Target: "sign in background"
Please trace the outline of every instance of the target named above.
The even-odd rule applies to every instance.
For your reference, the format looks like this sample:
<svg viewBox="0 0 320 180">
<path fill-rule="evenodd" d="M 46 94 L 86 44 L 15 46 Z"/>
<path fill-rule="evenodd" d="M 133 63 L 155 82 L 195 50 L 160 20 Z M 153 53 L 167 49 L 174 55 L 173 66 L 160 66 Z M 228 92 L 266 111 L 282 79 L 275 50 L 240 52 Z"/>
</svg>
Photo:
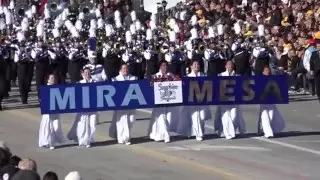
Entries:
<svg viewBox="0 0 320 180">
<path fill-rule="evenodd" d="M 180 81 L 163 82 L 151 84 L 149 80 L 111 82 L 104 82 L 85 84 L 78 83 L 65 85 L 41 86 L 41 114 L 47 114 L 64 113 L 87 112 L 130 109 L 147 108 L 151 108 L 163 105 L 182 105 L 186 106 L 190 105 L 194 106 L 201 105 L 217 105 L 240 104 L 288 104 L 288 85 L 286 76 L 256 76 L 248 77 L 234 76 L 232 77 L 210 77 L 184 78 Z"/>
</svg>

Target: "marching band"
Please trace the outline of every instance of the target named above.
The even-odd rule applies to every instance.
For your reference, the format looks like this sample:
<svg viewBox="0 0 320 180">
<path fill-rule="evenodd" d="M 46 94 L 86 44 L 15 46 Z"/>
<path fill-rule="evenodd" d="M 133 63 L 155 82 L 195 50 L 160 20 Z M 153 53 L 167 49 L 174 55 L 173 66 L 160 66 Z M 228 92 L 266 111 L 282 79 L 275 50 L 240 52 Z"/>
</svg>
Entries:
<svg viewBox="0 0 320 180">
<path fill-rule="evenodd" d="M 227 27 L 220 20 L 213 24 L 203 18 L 202 14 L 190 15 L 187 5 L 180 8 L 174 14 L 162 19 L 155 13 L 146 22 L 140 21 L 135 12 L 127 9 L 127 13 L 116 9 L 112 16 L 110 11 L 105 12 L 100 9 L 102 4 L 84 1 L 79 3 L 72 1 L 68 4 L 54 0 L 48 0 L 46 4 L 42 15 L 36 10 L 39 5 L 32 1 L 17 1 L 11 0 L 8 6 L 0 6 L 0 33 L 1 37 L 0 82 L 0 109 L 2 99 L 9 93 L 12 77 L 7 77 L 7 73 L 12 75 L 16 69 L 22 104 L 27 104 L 32 80 L 35 75 L 39 101 L 40 97 L 39 89 L 41 85 L 52 84 L 45 81 L 50 73 L 54 78 L 55 83 L 66 84 L 69 75 L 71 83 L 85 83 L 105 81 L 117 81 L 132 80 L 156 77 L 211 76 L 252 75 L 252 69 L 255 74 L 263 74 L 264 67 L 268 65 L 273 53 L 267 46 L 263 37 L 264 31 L 263 26 L 259 26 L 259 33 L 254 41 L 251 37 L 244 38 L 238 28 L 244 22 L 236 22 L 234 29 L 234 35 L 225 36 Z M 195 135 L 197 140 L 202 140 L 204 133 L 204 121 L 212 118 L 208 107 L 198 107 L 191 110 L 178 107 L 174 108 L 162 107 L 153 109 L 148 134 L 150 138 L 156 141 L 170 142 L 170 132 L 177 132 L 187 136 Z M 215 122 L 218 133 L 228 139 L 234 138 L 237 129 L 243 134 L 245 127 L 239 106 L 220 106 Z M 90 147 L 93 140 L 99 113 L 81 113 L 77 114 L 72 128 L 68 134 L 69 139 L 77 140 L 80 146 Z M 130 130 L 135 119 L 135 111 L 116 111 L 110 128 L 110 135 L 118 139 L 119 143 L 130 144 Z M 40 147 L 47 146 L 54 150 L 55 140 L 50 138 L 39 142 Z M 187 124 L 179 124 L 182 117 L 189 120 Z M 44 133 L 40 134 L 40 139 L 48 134 Z M 44 115 L 43 120 L 52 118 Z M 42 129 L 49 128 L 49 124 L 41 128 Z M 237 40 L 231 43 L 230 38 Z M 266 123 L 263 119 L 262 127 Z"/>
<path fill-rule="evenodd" d="M 118 75 L 121 63 L 127 63 L 130 73 L 139 79 L 150 78 L 158 71 L 160 59 L 168 62 L 170 72 L 181 77 L 191 72 L 190 65 L 195 58 L 200 64 L 200 71 L 209 76 L 223 73 L 226 60 L 234 59 L 237 73 L 251 75 L 251 68 L 257 74 L 261 74 L 263 67 L 269 63 L 270 54 L 263 38 L 263 27 L 260 28 L 258 40 L 254 41 L 249 38 L 244 39 L 237 30 L 235 25 L 235 37 L 225 38 L 225 26 L 218 20 L 214 25 L 209 22 L 205 23 L 201 15 L 189 16 L 187 7 L 181 7 L 174 15 L 162 20 L 156 14 L 152 14 L 149 21 L 141 22 L 134 11 L 123 12 L 116 9 L 111 19 L 108 13 L 102 12 L 100 3 L 85 2 L 75 3 L 71 2 L 67 5 L 55 0 L 49 0 L 44 7 L 44 13 L 40 17 L 34 2 L 17 1 L 11 0 L 8 6 L 0 6 L 1 48 L 1 57 L 7 62 L 3 65 L 9 67 L 7 71 L 16 71 L 11 66 L 16 66 L 22 102 L 25 105 L 28 101 L 28 94 L 32 77 L 36 75 L 37 88 L 45 84 L 45 77 L 49 74 L 56 74 L 58 83 L 66 83 L 67 73 L 72 83 L 80 82 L 81 78 L 81 70 L 88 64 L 92 64 L 90 59 L 95 59 L 95 65 L 99 70 L 90 68 L 92 72 L 97 71 L 102 72 L 102 66 L 106 76 L 100 80 L 111 80 Z M 5 91 L 10 90 L 10 81 L 15 77 L 9 77 L 5 82 Z M 233 43 L 228 42 L 232 38 L 239 38 Z M 3 96 L 9 94 L 4 91 Z"/>
</svg>

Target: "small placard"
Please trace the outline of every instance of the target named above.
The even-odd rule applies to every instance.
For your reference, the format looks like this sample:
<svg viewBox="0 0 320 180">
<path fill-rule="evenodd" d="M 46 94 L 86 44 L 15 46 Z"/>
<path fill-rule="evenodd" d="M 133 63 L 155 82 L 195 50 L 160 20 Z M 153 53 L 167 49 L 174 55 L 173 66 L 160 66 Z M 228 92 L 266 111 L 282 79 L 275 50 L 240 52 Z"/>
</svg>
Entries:
<svg viewBox="0 0 320 180">
<path fill-rule="evenodd" d="M 159 105 L 164 104 L 174 104 L 181 103 L 183 102 L 182 87 L 182 81 L 165 81 L 163 82 L 154 82 L 154 94 L 155 104 Z"/>
</svg>

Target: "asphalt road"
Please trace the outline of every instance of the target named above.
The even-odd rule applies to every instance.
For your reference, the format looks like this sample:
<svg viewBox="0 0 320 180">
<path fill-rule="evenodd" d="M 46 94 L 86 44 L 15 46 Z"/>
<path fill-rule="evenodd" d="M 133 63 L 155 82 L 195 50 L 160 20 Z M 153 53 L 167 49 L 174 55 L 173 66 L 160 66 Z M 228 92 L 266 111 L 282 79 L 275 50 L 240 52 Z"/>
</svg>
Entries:
<svg viewBox="0 0 320 180">
<path fill-rule="evenodd" d="M 0 140 L 7 141 L 12 151 L 22 157 L 31 157 L 37 161 L 41 176 L 48 171 L 54 171 L 58 173 L 61 179 L 70 171 L 78 170 L 86 180 L 145 180 L 149 179 L 162 180 L 174 179 L 179 180 L 222 180 L 226 179 L 233 180 L 245 179 L 274 180 L 314 180 L 319 179 L 320 173 L 319 169 L 320 163 L 320 114 L 319 103 L 311 97 L 303 96 L 292 97 L 292 102 L 288 105 L 279 105 L 280 111 L 286 120 L 287 126 L 284 133 L 273 139 L 265 139 L 256 136 L 258 106 L 242 106 L 248 131 L 246 137 L 233 140 L 220 139 L 213 135 L 212 122 L 208 122 L 207 127 L 208 136 L 204 141 L 198 142 L 193 139 L 184 139 L 180 137 L 174 137 L 173 142 L 166 144 L 149 141 L 146 137 L 150 114 L 150 110 L 139 110 L 137 114 L 139 120 L 134 124 L 132 146 L 119 145 L 108 137 L 108 130 L 112 116 L 112 112 L 104 112 L 100 114 L 101 123 L 98 128 L 95 138 L 97 142 L 89 149 L 79 147 L 71 141 L 52 151 L 38 148 L 38 130 L 41 118 L 34 94 L 30 99 L 28 106 L 22 106 L 15 87 L 10 98 L 5 100 L 3 104 L 6 109 L 0 113 Z M 73 121 L 74 114 L 64 114 L 62 118 L 64 131 L 67 133 Z M 215 107 L 212 107 L 212 113 L 215 114 Z"/>
</svg>

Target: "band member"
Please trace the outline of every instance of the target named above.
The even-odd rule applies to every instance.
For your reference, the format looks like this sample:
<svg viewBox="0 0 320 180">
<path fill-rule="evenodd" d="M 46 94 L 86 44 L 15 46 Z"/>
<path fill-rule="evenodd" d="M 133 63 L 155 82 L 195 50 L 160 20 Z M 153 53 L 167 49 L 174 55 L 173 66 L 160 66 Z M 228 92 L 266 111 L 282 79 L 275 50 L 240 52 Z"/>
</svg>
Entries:
<svg viewBox="0 0 320 180">
<path fill-rule="evenodd" d="M 236 74 L 250 76 L 251 74 L 250 59 L 250 55 L 248 51 L 245 48 L 241 47 L 241 44 L 237 42 L 232 45 L 232 49 L 234 52 L 235 53 L 233 59 L 234 59 L 235 67 L 235 72 Z"/>
<path fill-rule="evenodd" d="M 80 46 L 79 42 L 75 42 L 74 47 L 70 48 L 69 54 L 68 58 L 69 58 L 68 68 L 68 72 L 72 83 L 75 83 L 80 81 L 81 77 L 81 70 L 85 63 L 85 49 Z"/>
<path fill-rule="evenodd" d="M 107 75 L 108 80 L 112 80 L 112 78 L 117 76 L 119 72 L 118 73 L 118 69 L 120 69 L 121 59 L 119 55 L 119 52 L 112 49 L 113 46 L 117 46 L 119 46 L 118 45 L 110 43 L 110 45 L 104 44 L 103 53 L 102 51 L 102 56 L 104 60 L 104 69 Z M 120 49 L 117 47 L 116 47 L 116 49 Z"/>
<path fill-rule="evenodd" d="M 107 80 L 107 76 L 104 69 L 103 65 L 99 64 L 97 64 L 97 59 L 95 53 L 96 52 L 90 52 L 90 50 L 88 54 L 89 62 L 88 64 L 84 66 L 84 70 L 85 68 L 89 68 L 91 72 L 92 79 L 96 82 L 105 81 Z"/>
<path fill-rule="evenodd" d="M 263 69 L 265 66 L 269 66 L 270 61 L 270 57 L 269 50 L 265 47 L 264 43 L 263 45 L 262 43 L 260 47 L 256 47 L 254 48 L 252 53 L 253 57 L 253 70 L 256 76 L 257 75 L 262 75 Z"/>
<path fill-rule="evenodd" d="M 222 137 L 224 136 L 227 139 L 232 139 L 236 137 L 236 131 L 239 130 L 240 134 L 242 134 L 246 131 L 245 127 L 245 123 L 242 114 L 240 107 L 237 105 L 219 105 L 216 113 L 215 122 L 215 126 L 214 126 L 217 133 Z M 236 76 L 234 69 L 234 65 L 232 61 L 227 61 L 226 66 L 226 71 L 218 75 L 221 76 Z"/>
<path fill-rule="evenodd" d="M 152 112 L 151 119 L 148 132 L 150 139 L 152 139 L 156 141 L 163 141 L 166 143 L 170 142 L 170 137 L 169 132 L 171 128 L 172 121 L 177 121 L 178 119 L 179 118 L 175 115 L 179 112 L 175 112 L 173 108 L 169 107 L 156 107 L 158 108 L 154 108 Z M 169 77 L 173 78 L 174 76 L 172 73 L 168 72 L 168 62 L 166 61 L 161 61 L 159 66 L 160 68 L 159 72 L 154 75 L 153 78 L 169 78 Z"/>
<path fill-rule="evenodd" d="M 146 61 L 146 76 L 147 78 L 151 78 L 151 76 L 155 74 L 159 69 L 158 64 L 159 66 L 159 55 L 154 49 L 153 51 L 152 45 L 149 45 L 143 55 Z"/>
<path fill-rule="evenodd" d="M 186 73 L 185 59 L 181 53 L 179 51 L 175 50 L 175 48 L 172 44 L 169 49 L 169 52 L 165 54 L 165 60 L 168 62 L 169 66 L 169 71 L 175 74 L 180 76 L 184 76 Z"/>
<path fill-rule="evenodd" d="M 63 133 L 61 125 L 60 116 L 59 114 L 44 114 L 43 113 L 42 118 L 40 125 L 39 134 L 39 147 L 43 147 L 48 148 L 52 151 L 54 149 L 56 144 L 59 143 L 63 143 L 67 140 L 66 139 Z M 47 85 L 52 85 L 56 84 L 56 76 L 52 74 L 50 74 L 47 81 Z"/>
<path fill-rule="evenodd" d="M 93 141 L 93 137 L 96 130 L 97 113 L 95 112 L 89 112 L 87 113 L 77 113 L 72 127 L 69 132 L 67 137 L 71 140 L 74 140 L 78 142 L 80 147 L 81 146 L 85 146 L 88 148 L 90 148 Z M 80 83 L 93 83 L 94 81 L 91 76 L 91 72 L 89 68 L 85 68 L 82 72 L 83 80 L 80 81 Z"/>
<path fill-rule="evenodd" d="M 2 38 L 0 46 L 1 52 L 1 58 L 4 62 L 5 68 L 5 88 L 4 97 L 9 97 L 9 92 L 11 89 L 11 80 L 12 68 L 12 64 L 14 64 L 14 60 L 13 62 L 10 58 L 10 50 L 11 48 L 5 44 L 4 40 Z"/>
<path fill-rule="evenodd" d="M 266 138 L 269 138 L 274 137 L 274 133 L 278 133 L 282 131 L 285 127 L 285 122 L 277 108 L 277 106 L 273 104 L 261 104 L 260 107 L 259 117 L 258 124 L 258 134 L 264 134 L 262 135 Z M 263 71 L 263 75 L 267 76 L 271 75 L 271 71 L 269 67 L 265 67 Z"/>
<path fill-rule="evenodd" d="M 202 141 L 203 137 L 205 133 L 205 121 L 211 119 L 211 112 L 209 108 L 209 106 L 184 106 L 182 109 L 178 129 L 178 133 L 188 137 L 193 136 L 195 136 L 197 141 Z M 191 73 L 186 76 L 191 77 L 201 77 L 205 76 L 204 73 L 200 72 L 200 63 L 197 61 L 193 61 L 191 68 L 192 69 Z"/>
<path fill-rule="evenodd" d="M 40 86 L 45 85 L 45 78 L 49 73 L 49 67 L 50 59 L 55 59 L 55 55 L 52 51 L 48 50 L 48 47 L 44 46 L 43 41 L 41 40 L 39 40 L 36 48 L 32 50 L 31 55 L 32 57 L 35 61 L 36 70 L 35 71 L 36 79 L 36 83 L 38 95 L 38 99 L 40 100 Z"/>
<path fill-rule="evenodd" d="M 135 121 L 136 117 L 136 111 L 134 110 L 118 110 L 114 112 L 112 122 L 110 127 L 109 132 L 110 137 L 115 138 L 117 138 L 119 144 L 124 144 L 129 145 L 131 144 L 130 139 L 131 141 L 131 130 L 132 126 Z M 130 75 L 129 72 L 128 65 L 126 64 L 122 64 L 119 74 L 119 75 L 112 79 L 112 81 L 127 81 L 136 80 L 139 79 L 135 76 Z"/>
<path fill-rule="evenodd" d="M 2 102 L 4 95 L 5 95 L 7 90 L 6 85 L 6 64 L 4 59 L 2 55 L 0 58 L 0 110 L 2 110 Z"/>
<path fill-rule="evenodd" d="M 207 75 L 210 76 L 214 76 L 218 75 L 218 74 L 223 72 L 223 67 L 225 63 L 225 59 L 224 58 L 222 52 L 217 46 L 218 45 L 213 42 L 211 42 L 208 49 L 205 50 L 204 55 L 204 59 L 209 62 L 208 63 Z"/>
<path fill-rule="evenodd" d="M 55 43 L 54 49 L 53 49 L 56 55 L 55 59 L 52 59 L 50 62 L 50 72 L 56 75 L 58 84 L 64 84 L 66 80 L 66 76 L 68 65 L 67 52 L 66 50 L 59 40 Z"/>
<path fill-rule="evenodd" d="M 31 57 L 31 49 L 26 47 L 24 43 L 20 43 L 20 48 L 16 48 L 16 50 L 14 60 L 17 64 L 17 74 L 18 78 L 19 90 L 21 98 L 22 104 L 27 104 L 28 102 L 28 98 L 31 84 L 31 80 L 33 75 L 33 69 L 34 65 L 33 61 Z"/>
<path fill-rule="evenodd" d="M 142 58 L 138 53 L 139 52 L 133 51 L 133 47 L 131 47 L 129 46 L 126 50 L 124 54 L 122 56 L 122 60 L 127 64 L 129 69 L 129 73 L 137 77 L 140 77 L 142 65 L 141 66 Z"/>
</svg>

